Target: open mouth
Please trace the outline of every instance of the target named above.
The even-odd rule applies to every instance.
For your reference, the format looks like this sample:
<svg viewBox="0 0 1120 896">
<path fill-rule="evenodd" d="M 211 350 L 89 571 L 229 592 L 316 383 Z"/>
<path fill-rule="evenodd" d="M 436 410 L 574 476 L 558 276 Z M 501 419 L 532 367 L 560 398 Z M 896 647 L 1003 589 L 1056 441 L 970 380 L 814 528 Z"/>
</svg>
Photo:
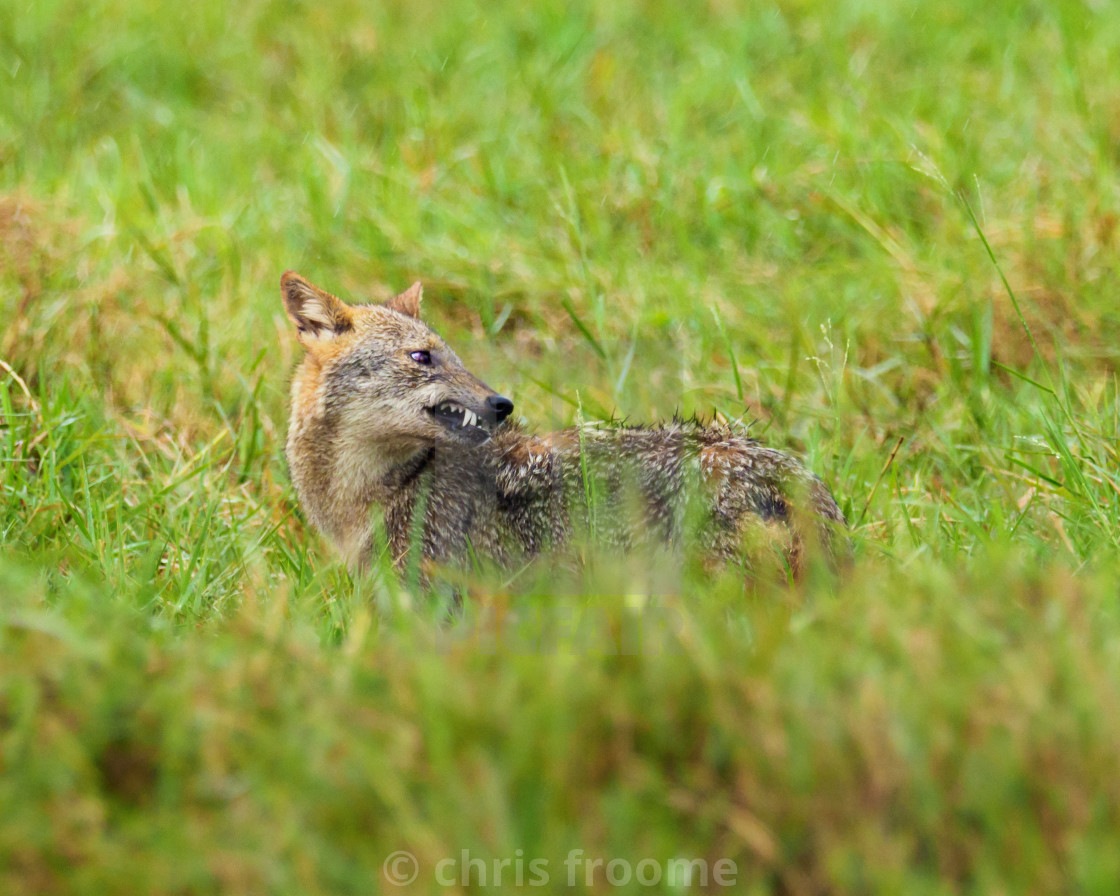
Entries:
<svg viewBox="0 0 1120 896">
<path fill-rule="evenodd" d="M 451 402 L 442 402 L 427 410 L 433 417 L 446 428 L 459 436 L 476 443 L 484 441 L 490 436 L 494 429 L 495 423 L 466 408 Z"/>
</svg>

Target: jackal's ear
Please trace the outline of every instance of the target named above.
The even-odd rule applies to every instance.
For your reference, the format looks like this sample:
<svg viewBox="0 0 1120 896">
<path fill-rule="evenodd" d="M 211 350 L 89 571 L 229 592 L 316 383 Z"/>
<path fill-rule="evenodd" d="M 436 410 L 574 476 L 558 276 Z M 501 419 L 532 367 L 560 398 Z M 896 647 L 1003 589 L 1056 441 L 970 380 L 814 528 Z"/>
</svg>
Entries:
<svg viewBox="0 0 1120 896">
<path fill-rule="evenodd" d="M 328 340 L 353 329 L 353 317 L 350 309 L 343 301 L 313 285 L 292 271 L 286 271 L 281 278 L 281 287 L 285 308 L 290 319 L 298 329 L 301 343 L 306 339 L 319 340 Z"/>
<path fill-rule="evenodd" d="M 419 319 L 420 304 L 422 296 L 422 286 L 418 280 L 406 290 L 393 298 L 386 303 L 387 307 L 402 314 Z"/>
</svg>

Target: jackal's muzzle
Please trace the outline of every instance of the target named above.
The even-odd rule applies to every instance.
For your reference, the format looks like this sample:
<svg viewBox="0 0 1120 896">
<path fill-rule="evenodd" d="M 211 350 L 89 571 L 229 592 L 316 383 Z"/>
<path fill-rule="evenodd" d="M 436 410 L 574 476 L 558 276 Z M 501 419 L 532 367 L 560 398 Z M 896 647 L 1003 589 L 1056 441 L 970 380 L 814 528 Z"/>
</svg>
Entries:
<svg viewBox="0 0 1120 896">
<path fill-rule="evenodd" d="M 474 409 L 468 408 L 451 401 L 444 401 L 427 409 L 436 421 L 457 437 L 472 444 L 480 444 L 488 439 L 496 427 L 501 424 L 512 411 L 514 406 L 512 401 L 500 395 L 492 395 L 487 397 L 484 405 Z"/>
</svg>

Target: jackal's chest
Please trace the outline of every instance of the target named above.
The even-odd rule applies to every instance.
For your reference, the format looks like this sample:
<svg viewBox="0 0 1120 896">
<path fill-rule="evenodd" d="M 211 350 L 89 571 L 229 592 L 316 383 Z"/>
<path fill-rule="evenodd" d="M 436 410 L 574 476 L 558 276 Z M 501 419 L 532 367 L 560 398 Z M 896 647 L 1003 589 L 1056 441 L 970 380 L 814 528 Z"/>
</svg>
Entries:
<svg viewBox="0 0 1120 896">
<path fill-rule="evenodd" d="M 399 558 L 418 547 L 426 558 L 442 562 L 460 559 L 473 551 L 490 555 L 501 547 L 496 531 L 499 501 L 493 465 L 472 453 L 468 458 L 434 457 L 423 471 L 394 490 L 383 503 L 386 532 L 395 556 Z"/>
</svg>

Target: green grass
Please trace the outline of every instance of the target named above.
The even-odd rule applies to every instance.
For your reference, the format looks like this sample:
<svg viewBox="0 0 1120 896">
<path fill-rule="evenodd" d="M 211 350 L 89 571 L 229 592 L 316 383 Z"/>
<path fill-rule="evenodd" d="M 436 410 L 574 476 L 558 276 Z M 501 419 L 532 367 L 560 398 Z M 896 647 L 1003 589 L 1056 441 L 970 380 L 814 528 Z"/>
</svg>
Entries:
<svg viewBox="0 0 1120 896">
<path fill-rule="evenodd" d="M 0 891 L 7 893 L 273 893 L 480 892 L 492 889 L 495 860 L 545 860 L 553 890 L 567 888 L 566 858 L 734 861 L 737 893 L 1112 893 L 1120 871 L 1115 842 L 1120 823 L 1120 585 L 1119 111 L 1113 94 L 1120 16 L 1108 3 L 716 2 L 307 4 L 101 3 L 0 4 Z M 855 564 L 844 580 L 784 589 L 605 561 L 559 588 L 537 569 L 503 587 L 473 581 L 461 616 L 382 569 L 353 582 L 301 519 L 282 462 L 288 376 L 299 352 L 280 305 L 278 277 L 287 267 L 350 298 L 382 298 L 422 278 L 427 317 L 467 362 L 541 430 L 618 412 L 639 421 L 692 413 L 750 417 L 768 442 L 797 451 L 829 483 L 854 526 Z M 681 883 L 611 885 L 604 863 L 574 887 L 595 892 L 684 892 Z M 491 872 L 444 888 L 436 867 L 466 850 Z M 419 877 L 398 891 L 381 863 L 397 849 L 417 856 Z"/>
</svg>

